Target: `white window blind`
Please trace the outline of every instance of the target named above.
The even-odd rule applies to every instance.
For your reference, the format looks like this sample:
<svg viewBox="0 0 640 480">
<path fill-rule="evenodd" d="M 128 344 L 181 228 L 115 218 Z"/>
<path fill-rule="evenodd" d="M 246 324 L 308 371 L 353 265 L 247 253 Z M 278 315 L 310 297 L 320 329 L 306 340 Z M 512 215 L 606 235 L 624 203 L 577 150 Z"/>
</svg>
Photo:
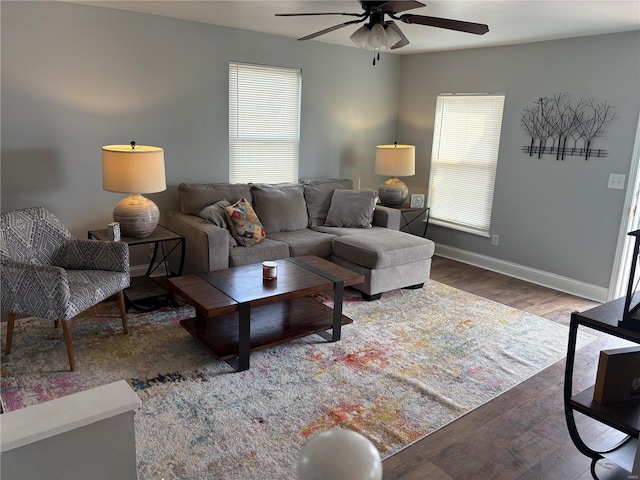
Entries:
<svg viewBox="0 0 640 480">
<path fill-rule="evenodd" d="M 430 221 L 435 224 L 488 237 L 489 233 L 504 102 L 504 95 L 439 95 L 437 99 L 428 200 L 430 209 Z"/>
<path fill-rule="evenodd" d="M 293 182 L 298 181 L 298 167 L 301 79 L 301 71 L 297 69 L 230 63 L 229 68 L 229 183 L 263 182 L 268 183 Z"/>
</svg>

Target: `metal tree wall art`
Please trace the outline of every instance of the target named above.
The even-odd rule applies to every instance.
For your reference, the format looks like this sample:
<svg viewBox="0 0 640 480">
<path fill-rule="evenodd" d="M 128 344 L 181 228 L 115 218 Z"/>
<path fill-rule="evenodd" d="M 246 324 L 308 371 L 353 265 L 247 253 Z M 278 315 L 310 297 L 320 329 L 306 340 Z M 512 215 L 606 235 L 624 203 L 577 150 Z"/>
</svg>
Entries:
<svg viewBox="0 0 640 480">
<path fill-rule="evenodd" d="M 521 125 L 525 132 L 530 138 L 530 144 L 521 149 L 530 155 L 536 154 L 539 159 L 544 154 L 555 154 L 557 160 L 564 160 L 565 155 L 583 156 L 586 161 L 591 157 L 604 157 L 608 154 L 602 149 L 594 150 L 591 145 L 595 139 L 604 135 L 605 127 L 608 123 L 617 118 L 611 105 L 607 102 L 597 103 L 593 98 L 586 100 L 582 99 L 575 105 L 570 102 L 567 94 L 557 94 L 553 98 L 543 97 L 534 102 L 533 106 L 524 108 L 521 119 Z"/>
</svg>

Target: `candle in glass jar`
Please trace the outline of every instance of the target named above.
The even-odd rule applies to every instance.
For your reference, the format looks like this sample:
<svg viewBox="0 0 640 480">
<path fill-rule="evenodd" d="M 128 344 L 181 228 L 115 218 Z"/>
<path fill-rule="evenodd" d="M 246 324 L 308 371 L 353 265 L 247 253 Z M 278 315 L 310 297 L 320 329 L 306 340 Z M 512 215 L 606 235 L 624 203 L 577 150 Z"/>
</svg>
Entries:
<svg viewBox="0 0 640 480">
<path fill-rule="evenodd" d="M 273 261 L 265 261 L 262 263 L 263 277 L 266 280 L 273 280 L 277 278 L 277 263 Z"/>
</svg>

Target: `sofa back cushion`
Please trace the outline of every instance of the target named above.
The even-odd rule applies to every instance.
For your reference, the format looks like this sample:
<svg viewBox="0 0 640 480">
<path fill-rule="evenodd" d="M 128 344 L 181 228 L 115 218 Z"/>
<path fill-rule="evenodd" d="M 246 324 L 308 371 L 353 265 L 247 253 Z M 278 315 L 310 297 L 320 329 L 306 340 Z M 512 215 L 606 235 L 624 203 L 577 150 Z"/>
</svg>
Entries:
<svg viewBox="0 0 640 480">
<path fill-rule="evenodd" d="M 180 209 L 182 213 L 187 214 L 198 215 L 204 208 L 221 200 L 226 200 L 232 204 L 244 197 L 248 202 L 252 201 L 249 184 L 211 183 L 207 184 L 197 183 L 181 183 L 178 188 L 180 203 Z"/>
<path fill-rule="evenodd" d="M 337 189 L 333 194 L 330 207 L 326 217 L 325 226 L 334 227 L 363 228 L 371 228 L 377 197 L 377 192 L 370 190 L 361 190 L 357 191 L 353 190 Z"/>
<path fill-rule="evenodd" d="M 340 189 L 353 190 L 353 183 L 351 179 L 340 179 L 334 178 L 332 179 L 312 179 L 300 180 L 304 190 L 304 196 L 306 201 L 310 227 L 324 226 L 330 206 L 333 194 L 335 190 Z"/>
<path fill-rule="evenodd" d="M 295 183 L 284 183 L 280 184 L 251 184 L 252 204 L 267 234 L 271 233 L 300 230 L 308 227 L 308 218 L 303 189 L 302 185 Z"/>
</svg>

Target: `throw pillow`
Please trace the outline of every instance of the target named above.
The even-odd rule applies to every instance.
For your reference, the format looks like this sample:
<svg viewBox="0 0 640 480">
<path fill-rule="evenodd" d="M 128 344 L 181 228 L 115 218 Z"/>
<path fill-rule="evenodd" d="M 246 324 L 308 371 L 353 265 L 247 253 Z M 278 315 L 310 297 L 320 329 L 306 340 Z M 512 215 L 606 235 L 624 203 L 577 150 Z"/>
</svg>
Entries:
<svg viewBox="0 0 640 480">
<path fill-rule="evenodd" d="M 302 181 L 309 219 L 309 226 L 312 227 L 324 226 L 328 211 L 329 210 L 333 193 L 336 189 L 344 189 L 353 190 L 353 183 L 351 179 L 307 179 Z"/>
<path fill-rule="evenodd" d="M 223 199 L 201 210 L 198 215 L 216 226 L 224 229 L 228 231 L 229 241 L 229 246 L 231 247 L 239 245 L 237 241 L 231 232 L 231 230 L 227 221 L 226 207 L 231 205 L 229 201 Z"/>
<path fill-rule="evenodd" d="M 266 235 L 262 225 L 249 202 L 243 197 L 236 203 L 225 208 L 227 214 L 230 227 L 232 233 L 240 245 L 249 246 L 259 243 Z"/>
<path fill-rule="evenodd" d="M 286 183 L 269 185 L 265 184 L 255 184 L 251 186 L 252 204 L 264 227 L 266 233 L 293 231 L 304 229 L 308 227 L 308 216 L 302 185 Z"/>
<path fill-rule="evenodd" d="M 371 228 L 371 224 L 373 217 L 377 195 L 376 191 L 370 190 L 349 190 L 339 189 L 334 191 L 331 201 L 330 207 L 326 217 L 325 226 L 357 228 Z"/>
</svg>

